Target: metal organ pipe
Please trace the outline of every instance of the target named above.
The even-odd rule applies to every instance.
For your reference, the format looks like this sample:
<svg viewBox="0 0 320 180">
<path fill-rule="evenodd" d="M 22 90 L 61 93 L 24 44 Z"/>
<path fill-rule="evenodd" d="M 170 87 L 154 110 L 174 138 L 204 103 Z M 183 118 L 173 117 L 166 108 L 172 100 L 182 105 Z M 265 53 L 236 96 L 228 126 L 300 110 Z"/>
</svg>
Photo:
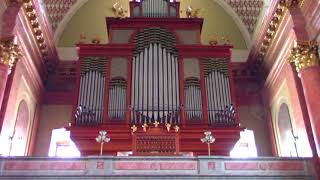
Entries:
<svg viewBox="0 0 320 180">
<path fill-rule="evenodd" d="M 116 77 L 111 79 L 110 83 L 109 102 L 109 119 L 112 121 L 120 121 L 125 119 L 126 105 L 126 79 L 121 77 Z"/>
<path fill-rule="evenodd" d="M 104 95 L 105 77 L 106 71 L 105 73 L 106 67 L 106 59 L 97 57 L 87 57 L 89 58 L 84 58 L 80 60 L 81 65 L 80 82 L 78 102 L 78 106 L 76 114 L 76 123 L 80 125 L 86 125 L 102 123 L 103 103 Z"/>
<path fill-rule="evenodd" d="M 206 87 L 207 99 L 208 113 L 209 123 L 214 124 L 228 124 L 231 118 L 228 117 L 229 113 L 229 109 L 232 103 L 231 96 L 229 81 L 229 78 L 222 72 L 218 70 L 211 70 L 207 75 L 205 78 Z"/>
<path fill-rule="evenodd" d="M 168 1 L 166 0 L 143 0 L 142 6 L 143 10 L 143 16 L 148 17 L 156 17 L 154 18 L 160 17 L 164 17 L 168 16 Z"/>
<path fill-rule="evenodd" d="M 186 110 L 187 120 L 190 121 L 197 121 L 201 120 L 202 116 L 202 101 L 201 97 L 200 80 L 197 78 L 191 77 L 193 78 L 187 78 L 185 81 L 185 88 L 186 106 Z"/>
<path fill-rule="evenodd" d="M 179 110 L 179 93 L 178 74 L 177 57 L 158 43 L 152 43 L 134 57 L 133 62 L 133 75 L 134 84 L 132 90 L 132 97 L 133 123 L 143 123 L 145 122 L 150 123 L 157 120 L 162 123 L 169 122 L 178 124 L 181 120 L 175 116 Z"/>
</svg>

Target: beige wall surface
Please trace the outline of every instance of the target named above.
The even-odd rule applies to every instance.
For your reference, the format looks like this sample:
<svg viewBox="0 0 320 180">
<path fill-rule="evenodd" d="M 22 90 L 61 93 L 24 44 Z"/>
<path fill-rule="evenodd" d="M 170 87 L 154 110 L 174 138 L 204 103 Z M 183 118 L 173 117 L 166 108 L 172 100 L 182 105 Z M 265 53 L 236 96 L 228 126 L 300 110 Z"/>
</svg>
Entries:
<svg viewBox="0 0 320 180">
<path fill-rule="evenodd" d="M 75 14 L 68 23 L 59 41 L 59 47 L 70 47 L 75 45 L 79 40 L 80 34 L 84 34 L 87 38 L 88 43 L 97 35 L 101 38 L 101 43 L 108 43 L 108 37 L 105 18 L 114 16 L 111 9 L 112 6 L 117 0 L 90 0 L 83 5 Z M 183 12 L 180 17 L 185 18 L 185 11 L 187 6 L 191 5 L 194 9 L 201 8 L 199 18 L 204 18 L 204 23 L 201 36 L 203 44 L 208 44 L 209 39 L 213 36 L 217 36 L 220 37 L 226 35 L 230 36 L 230 40 L 236 49 L 247 49 L 245 41 L 238 27 L 229 14 L 218 4 L 212 0 L 181 0 L 180 7 Z M 121 0 L 119 1 L 127 11 L 129 8 L 129 1 Z"/>
<path fill-rule="evenodd" d="M 268 125 L 266 117 L 267 110 L 262 106 L 256 105 L 252 105 L 250 106 L 240 106 L 238 107 L 238 111 L 239 113 L 241 126 L 246 128 L 249 130 L 253 130 L 257 149 L 258 156 L 272 156 L 271 146 L 269 136 L 268 129 Z"/>
<path fill-rule="evenodd" d="M 48 156 L 48 152 L 51 138 L 52 130 L 55 129 L 66 127 L 70 121 L 71 120 L 72 106 L 68 105 L 43 105 L 41 108 L 40 116 L 40 120 L 35 148 L 35 152 L 34 152 L 33 156 Z"/>
</svg>

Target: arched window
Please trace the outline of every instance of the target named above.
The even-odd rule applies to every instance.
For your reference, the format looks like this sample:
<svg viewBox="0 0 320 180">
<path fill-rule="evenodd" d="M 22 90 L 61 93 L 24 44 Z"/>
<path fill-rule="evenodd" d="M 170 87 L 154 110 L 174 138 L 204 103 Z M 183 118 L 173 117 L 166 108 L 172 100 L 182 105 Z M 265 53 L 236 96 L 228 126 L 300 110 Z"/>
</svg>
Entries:
<svg viewBox="0 0 320 180">
<path fill-rule="evenodd" d="M 281 104 L 278 115 L 279 138 L 280 152 L 280 156 L 291 157 L 297 157 L 298 155 L 297 146 L 296 141 L 298 137 L 295 135 L 292 127 L 291 116 L 290 118 L 289 110 L 288 106 L 284 103 L 282 104 Z"/>
<path fill-rule="evenodd" d="M 22 100 L 19 105 L 17 115 L 15 124 L 13 132 L 10 138 L 11 144 L 10 142 L 9 155 L 12 156 L 24 156 L 26 152 L 26 148 L 28 137 L 28 133 L 29 113 L 29 109 L 27 104 L 25 100 Z"/>
</svg>

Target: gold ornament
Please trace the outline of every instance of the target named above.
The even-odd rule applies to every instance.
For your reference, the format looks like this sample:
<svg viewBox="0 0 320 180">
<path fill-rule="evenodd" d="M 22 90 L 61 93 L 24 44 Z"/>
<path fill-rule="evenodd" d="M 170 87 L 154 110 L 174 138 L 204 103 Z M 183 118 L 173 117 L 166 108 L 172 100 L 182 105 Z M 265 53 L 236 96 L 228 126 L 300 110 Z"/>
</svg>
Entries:
<svg viewBox="0 0 320 180">
<path fill-rule="evenodd" d="M 132 132 L 132 134 L 137 131 L 137 126 L 133 125 L 131 128 Z"/>
<path fill-rule="evenodd" d="M 11 40 L 1 40 L 0 43 L 0 63 L 10 66 L 9 67 L 11 70 L 12 68 L 16 63 L 22 56 L 21 50 L 17 44 L 14 44 L 13 40 L 9 39 Z"/>
<path fill-rule="evenodd" d="M 147 123 L 144 123 L 142 126 L 144 132 L 148 131 L 147 130 L 147 126 L 148 127 Z"/>
<path fill-rule="evenodd" d="M 113 4 L 112 8 L 113 14 L 114 12 L 115 17 L 123 19 L 124 18 L 126 18 L 126 15 L 127 11 L 123 9 L 122 4 L 121 6 L 119 2 L 115 2 L 117 3 Z"/>
<path fill-rule="evenodd" d="M 165 125 L 167 129 L 168 132 L 170 132 L 171 124 L 170 123 L 166 123 Z"/>
<path fill-rule="evenodd" d="M 179 132 L 180 128 L 178 125 L 175 125 L 174 130 L 175 128 L 175 132 Z"/>
<path fill-rule="evenodd" d="M 310 67 L 319 65 L 319 58 L 317 52 L 318 54 L 318 47 L 315 41 L 298 41 L 294 48 L 291 50 L 291 54 L 289 58 L 289 62 L 293 64 L 297 72 L 299 72 L 304 69 Z"/>
<path fill-rule="evenodd" d="M 218 44 L 218 40 L 217 36 L 213 35 L 215 36 L 212 36 L 209 40 L 209 45 L 213 45 L 211 46 L 216 45 Z"/>
<path fill-rule="evenodd" d="M 155 127 L 159 127 L 158 126 L 160 123 L 157 121 L 156 121 L 153 123 Z"/>
<path fill-rule="evenodd" d="M 186 13 L 186 17 L 189 18 L 198 18 L 199 13 L 201 9 L 197 8 L 199 9 L 194 9 L 190 4 L 188 7 L 187 5 Z"/>
</svg>

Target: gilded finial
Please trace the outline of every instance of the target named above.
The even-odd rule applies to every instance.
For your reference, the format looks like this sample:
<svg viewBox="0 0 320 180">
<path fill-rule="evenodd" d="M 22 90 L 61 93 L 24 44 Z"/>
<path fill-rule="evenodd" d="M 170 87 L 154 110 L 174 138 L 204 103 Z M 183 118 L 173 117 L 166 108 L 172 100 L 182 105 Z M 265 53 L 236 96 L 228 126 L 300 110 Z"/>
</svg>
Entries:
<svg viewBox="0 0 320 180">
<path fill-rule="evenodd" d="M 147 130 L 147 126 L 148 127 L 147 123 L 144 123 L 142 126 L 144 132 L 148 131 Z"/>
<path fill-rule="evenodd" d="M 98 34 L 97 33 L 93 39 L 92 38 L 92 43 L 95 44 L 100 44 L 100 38 Z"/>
<path fill-rule="evenodd" d="M 218 43 L 218 39 L 216 35 L 213 35 L 209 40 L 209 44 L 212 45 L 217 45 Z"/>
<path fill-rule="evenodd" d="M 86 37 L 84 33 L 81 33 L 80 36 L 79 44 L 81 44 L 85 43 L 86 39 Z"/>
<path fill-rule="evenodd" d="M 178 125 L 175 125 L 174 130 L 175 128 L 175 132 L 179 132 L 180 128 Z"/>
<path fill-rule="evenodd" d="M 170 131 L 171 125 L 170 123 L 166 123 L 165 125 L 167 129 L 168 133 Z"/>
<path fill-rule="evenodd" d="M 153 123 L 154 125 L 154 127 L 158 127 L 159 123 L 160 124 L 157 120 Z"/>
<path fill-rule="evenodd" d="M 189 18 L 198 18 L 199 13 L 201 9 L 197 8 L 199 9 L 195 9 L 190 5 L 188 5 L 186 9 L 186 17 Z"/>
<path fill-rule="evenodd" d="M 137 131 L 137 127 L 138 126 L 134 125 L 131 127 L 132 133 L 132 134 Z"/>
<path fill-rule="evenodd" d="M 230 44 L 230 39 L 228 35 L 224 35 L 226 36 L 222 36 L 221 39 L 223 44 L 225 45 Z"/>
<path fill-rule="evenodd" d="M 120 18 L 126 18 L 126 15 L 127 11 L 123 9 L 122 5 L 118 2 L 114 3 L 116 4 L 113 4 L 112 8 L 113 14 L 114 12 L 115 17 Z"/>
</svg>

